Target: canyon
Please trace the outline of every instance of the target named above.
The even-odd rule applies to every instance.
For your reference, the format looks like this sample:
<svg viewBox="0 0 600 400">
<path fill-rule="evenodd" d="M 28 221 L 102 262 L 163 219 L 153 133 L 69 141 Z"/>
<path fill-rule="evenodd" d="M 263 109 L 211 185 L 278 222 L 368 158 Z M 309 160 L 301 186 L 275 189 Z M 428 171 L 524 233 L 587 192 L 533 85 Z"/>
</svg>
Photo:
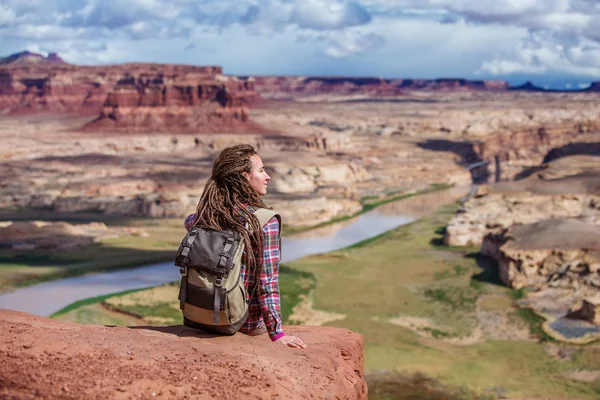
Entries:
<svg viewBox="0 0 600 400">
<path fill-rule="evenodd" d="M 131 64 L 89 67 L 67 64 L 56 54 L 47 57 L 25 52 L 0 61 L 0 137 L 5 145 L 0 153 L 1 190 L 0 206 L 6 215 L 61 215 L 86 214 L 129 217 L 181 218 L 194 211 L 215 156 L 223 147 L 240 142 L 251 143 L 260 153 L 272 177 L 266 202 L 280 211 L 288 226 L 309 226 L 361 212 L 367 199 L 376 200 L 446 186 L 464 186 L 491 181 L 495 185 L 481 186 L 446 228 L 446 244 L 480 246 L 518 224 L 536 224 L 548 219 L 575 218 L 589 224 L 598 224 L 598 168 L 600 112 L 596 83 L 578 92 L 544 92 L 529 84 L 519 88 L 500 81 L 472 81 L 461 79 L 422 80 L 339 77 L 227 77 L 218 66 Z M 517 287 L 516 280 L 507 279 L 505 283 Z"/>
<path fill-rule="evenodd" d="M 444 231 L 444 244 L 451 247 L 443 254 L 455 260 L 454 247 L 465 247 L 495 260 L 499 268 L 490 273 L 520 296 L 514 303 L 533 310 L 545 319 L 543 330 L 556 339 L 584 343 L 598 339 L 600 252 L 600 82 L 576 92 L 545 91 L 529 83 L 515 88 L 502 81 L 430 80 L 336 77 L 229 76 L 218 66 L 131 64 L 89 67 L 66 64 L 58 55 L 43 56 L 27 53 L 0 60 L 0 175 L 0 208 L 4 222 L 0 229 L 2 247 L 63 251 L 67 240 L 80 247 L 115 237 L 145 236 L 144 229 L 116 225 L 140 218 L 158 224 L 177 224 L 194 211 L 216 155 L 226 146 L 243 142 L 255 146 L 272 178 L 264 201 L 282 214 L 285 228 L 305 228 L 359 213 L 373 204 L 402 196 L 453 186 L 457 191 L 450 200 L 443 191 L 429 193 L 436 205 L 450 203 L 472 189 Z M 31 390 L 32 396 L 70 397 L 75 390 L 99 397 L 117 393 L 115 397 L 166 390 L 165 395 L 209 395 L 182 374 L 163 375 L 155 365 L 178 369 L 163 353 L 150 354 L 138 336 L 177 352 L 198 340 L 201 360 L 222 359 L 218 373 L 233 366 L 255 371 L 244 355 L 257 353 L 258 339 L 234 337 L 236 350 L 224 355 L 217 348 L 220 338 L 198 338 L 183 331 L 77 326 L 19 314 L 0 313 L 0 327 L 5 333 L 0 349 L 8 360 L 2 373 L 11 379 L 7 391 Z M 315 352 L 304 358 L 278 352 L 260 359 L 255 382 L 247 388 L 250 398 L 267 390 L 287 398 L 290 390 L 303 394 L 300 380 L 269 378 L 273 365 L 292 376 L 299 367 L 324 395 L 334 392 L 349 398 L 365 398 L 366 390 L 362 376 L 362 341 L 358 336 L 336 328 L 289 327 L 305 336 Z M 89 375 L 116 364 L 125 377 L 107 381 L 107 387 L 93 387 Z M 24 379 L 49 370 L 50 363 L 59 366 L 59 384 L 51 386 L 45 374 L 28 387 Z M 416 195 L 411 204 L 398 202 L 388 206 L 405 209 L 407 216 L 427 200 Z M 160 385 L 141 379 L 131 368 L 158 374 Z M 17 343 L 14 334 L 26 339 L 42 334 L 41 343 Z M 65 221 L 78 218 L 108 222 L 69 225 Z M 85 360 L 91 368 L 76 372 L 72 360 Z M 64 375 L 80 373 L 75 387 Z M 324 370 L 314 367 L 324 354 L 327 360 Z M 99 348 L 93 361 L 82 353 Z M 226 376 L 239 386 L 242 374 Z M 212 369 L 197 382 L 215 378 Z M 59 350 L 73 342 L 83 346 Z M 196 358 L 183 361 L 197 367 Z M 57 222 L 38 222 L 50 218 Z"/>
</svg>

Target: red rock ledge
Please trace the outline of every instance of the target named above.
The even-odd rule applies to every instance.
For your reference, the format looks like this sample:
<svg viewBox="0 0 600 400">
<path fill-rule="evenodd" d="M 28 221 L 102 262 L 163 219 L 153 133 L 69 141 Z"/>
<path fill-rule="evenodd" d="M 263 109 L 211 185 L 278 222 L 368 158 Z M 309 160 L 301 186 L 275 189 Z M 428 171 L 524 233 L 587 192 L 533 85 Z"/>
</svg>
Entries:
<svg viewBox="0 0 600 400">
<path fill-rule="evenodd" d="M 303 350 L 289 348 L 272 343 L 265 337 L 249 337 L 240 333 L 230 337 L 211 336 L 182 326 L 160 327 L 111 327 L 61 322 L 24 313 L 0 309 L 0 398 L 15 399 L 151 399 L 155 398 L 172 399 L 308 399 L 367 399 L 367 389 L 363 374 L 364 356 L 364 342 L 360 335 L 341 328 L 296 326 L 287 327 L 288 332 L 301 336 L 310 347 Z"/>
</svg>

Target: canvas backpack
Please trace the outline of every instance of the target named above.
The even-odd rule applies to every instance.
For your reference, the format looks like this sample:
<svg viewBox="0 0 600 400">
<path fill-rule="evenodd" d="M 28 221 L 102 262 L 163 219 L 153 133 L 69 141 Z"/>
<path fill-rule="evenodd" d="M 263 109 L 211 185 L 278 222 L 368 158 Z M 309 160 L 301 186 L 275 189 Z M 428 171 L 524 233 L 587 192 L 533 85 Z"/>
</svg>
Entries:
<svg viewBox="0 0 600 400">
<path fill-rule="evenodd" d="M 187 234 L 182 241 L 175 258 L 175 265 L 181 269 L 181 285 L 179 295 L 180 305 L 184 318 L 184 325 L 211 332 L 232 335 L 240 329 L 248 317 L 249 305 L 247 299 L 247 292 L 241 274 L 242 257 L 245 247 L 241 234 L 231 231 L 206 229 L 194 226 Z M 251 212 L 258 220 L 261 227 L 265 226 L 271 218 L 278 217 L 279 225 L 281 231 L 281 220 L 279 214 L 271 210 L 259 208 Z"/>
</svg>

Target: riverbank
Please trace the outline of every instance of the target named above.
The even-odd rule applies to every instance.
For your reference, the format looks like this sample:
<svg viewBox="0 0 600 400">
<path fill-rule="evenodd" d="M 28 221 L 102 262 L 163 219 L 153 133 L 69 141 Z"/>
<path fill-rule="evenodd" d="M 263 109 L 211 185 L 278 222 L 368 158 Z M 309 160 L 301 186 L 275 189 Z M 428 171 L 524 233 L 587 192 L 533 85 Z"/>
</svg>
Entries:
<svg viewBox="0 0 600 400">
<path fill-rule="evenodd" d="M 0 293 L 16 288 L 94 272 L 106 272 L 171 261 L 183 235 L 182 223 L 181 219 L 137 219 L 116 221 L 112 219 L 106 221 L 107 224 L 116 224 L 143 229 L 147 236 L 127 236 L 103 240 L 89 246 L 60 251 L 37 250 L 33 251 L 0 248 Z M 89 222 L 88 219 L 71 219 L 72 224 Z"/>
<path fill-rule="evenodd" d="M 45 220 L 68 221 L 73 224 L 92 222 L 102 222 L 108 225 L 121 225 L 143 229 L 147 233 L 146 237 L 132 236 L 103 240 L 90 246 L 59 252 L 36 250 L 35 252 L 0 248 L 0 294 L 16 288 L 59 279 L 81 275 L 93 272 L 106 272 L 171 261 L 183 235 L 181 219 L 116 219 L 113 215 L 102 219 L 97 215 L 55 215 L 39 212 L 31 217 Z M 363 209 L 355 214 L 314 225 L 297 227 L 284 226 L 283 234 L 287 236 L 308 232 L 355 218 L 381 206 L 416 196 L 442 191 L 450 187 L 446 185 L 432 185 L 425 190 L 409 193 L 397 193 L 391 192 L 386 196 L 362 199 Z M 4 213 L 2 219 L 24 220 L 27 216 L 20 214 L 11 215 Z"/>
</svg>

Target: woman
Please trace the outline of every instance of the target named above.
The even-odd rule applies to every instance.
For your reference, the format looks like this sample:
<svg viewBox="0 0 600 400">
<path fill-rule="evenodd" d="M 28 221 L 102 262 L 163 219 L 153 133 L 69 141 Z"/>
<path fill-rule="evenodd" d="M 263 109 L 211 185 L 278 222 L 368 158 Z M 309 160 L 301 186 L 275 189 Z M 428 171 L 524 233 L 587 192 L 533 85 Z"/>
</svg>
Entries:
<svg viewBox="0 0 600 400">
<path fill-rule="evenodd" d="M 197 225 L 214 229 L 231 229 L 240 233 L 244 239 L 245 251 L 242 266 L 242 275 L 249 298 L 249 318 L 239 331 L 249 335 L 256 335 L 268 333 L 272 341 L 295 348 L 306 348 L 304 342 L 296 336 L 287 335 L 283 333 L 278 279 L 280 255 L 279 221 L 275 216 L 262 228 L 251 212 L 258 208 L 267 208 L 261 198 L 267 193 L 267 185 L 271 178 L 265 171 L 263 162 L 251 145 L 236 145 L 223 150 L 213 164 L 212 176 L 207 183 L 198 205 L 196 213 L 187 217 L 185 223 L 187 231 Z M 252 290 L 257 283 L 259 290 Z"/>
</svg>

